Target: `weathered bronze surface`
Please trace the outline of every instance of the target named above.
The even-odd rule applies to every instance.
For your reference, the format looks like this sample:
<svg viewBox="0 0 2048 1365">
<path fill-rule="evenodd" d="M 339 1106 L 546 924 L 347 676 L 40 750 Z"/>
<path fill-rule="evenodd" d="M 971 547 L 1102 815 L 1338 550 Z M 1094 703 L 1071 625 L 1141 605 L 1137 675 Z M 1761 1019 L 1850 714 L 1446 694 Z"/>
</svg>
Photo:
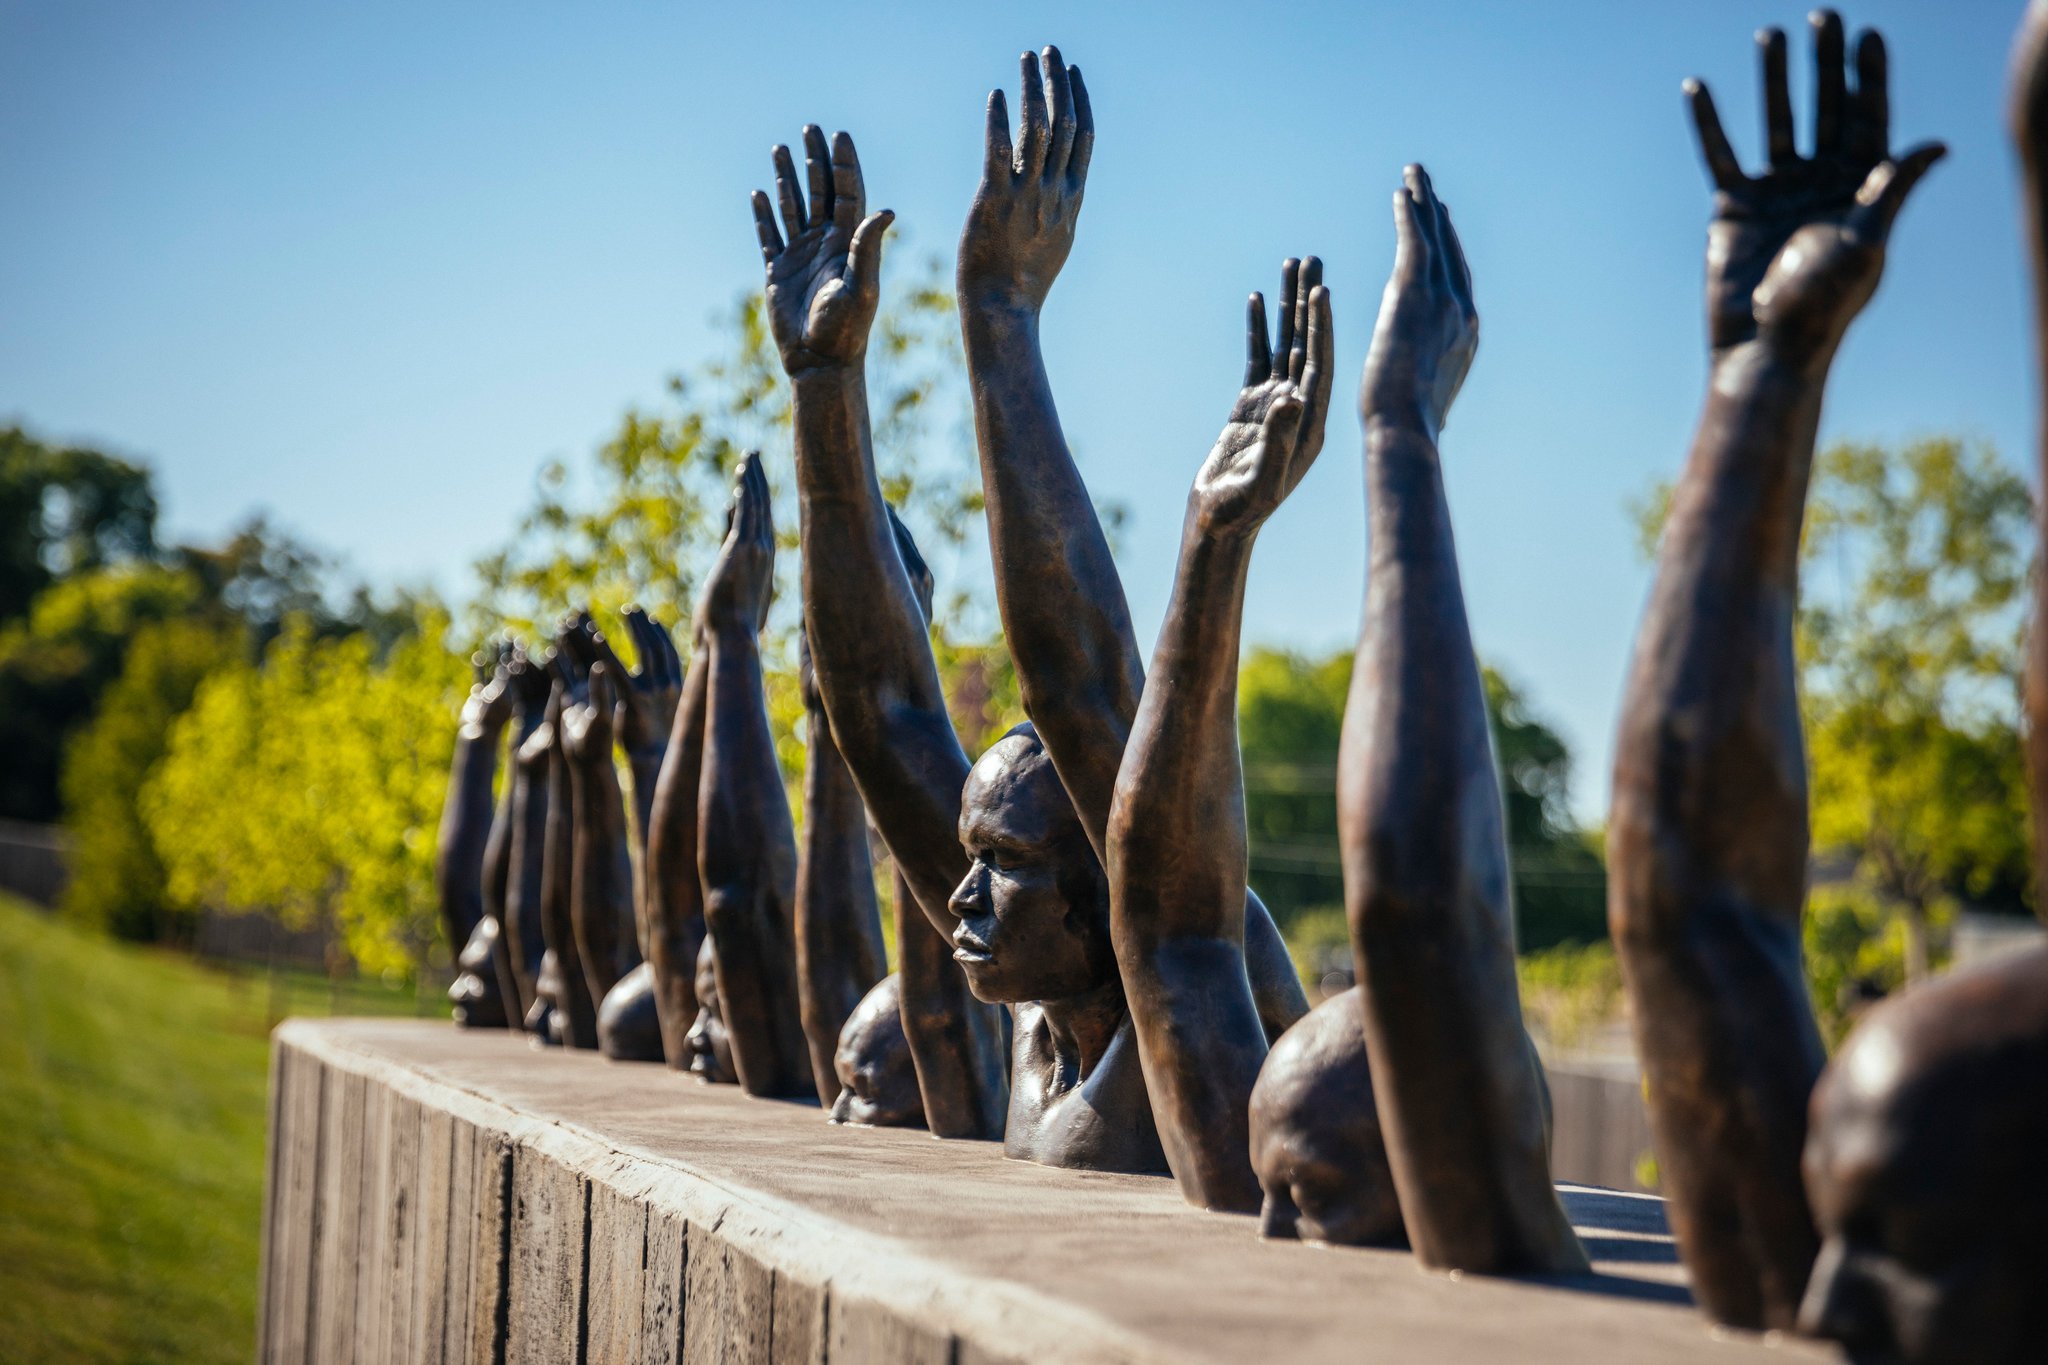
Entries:
<svg viewBox="0 0 2048 1365">
<path fill-rule="evenodd" d="M 811 669 L 807 644 L 799 636 L 799 685 L 806 712 L 804 818 L 795 885 L 795 953 L 801 1017 L 820 1103 L 830 1109 L 844 1088 L 837 1060 L 843 1027 L 887 971 L 864 806 L 834 742 Z M 906 1044 L 903 1063 L 910 1065 Z"/>
<path fill-rule="evenodd" d="M 458 970 L 448 992 L 457 1024 L 467 1027 L 505 1027 L 510 996 L 499 972 L 499 923 L 489 900 L 494 867 L 492 787 L 505 728 L 514 712 L 514 697 L 506 660 L 479 652 L 474 661 L 479 677 L 462 706 L 437 844 L 435 876 L 443 929 Z"/>
<path fill-rule="evenodd" d="M 1250 1153 L 1263 1193 L 1260 1229 L 1263 1236 L 1344 1245 L 1400 1245 L 1406 1236 L 1375 1103 L 1359 1002 L 1354 988 L 1325 1000 L 1275 1042 L 1259 1073 L 1249 1104 Z"/>
<path fill-rule="evenodd" d="M 1814 1094 L 1803 1170 L 1822 1242 L 1799 1316 L 1800 1330 L 1840 1341 L 1855 1361 L 1907 1361 L 1912 1365 L 2024 1365 L 2048 1353 L 2048 1256 L 2048 1179 L 2040 1156 L 2048 1146 L 2048 947 L 2036 946 L 1944 975 L 1873 1008 L 1827 1068 Z"/>
<path fill-rule="evenodd" d="M 1874 31 L 1860 36 L 1852 90 L 1842 21 L 1825 11 L 1814 16 L 1816 113 L 1811 156 L 1797 153 L 1782 31 L 1759 34 L 1770 165 L 1755 177 L 1740 170 L 1703 85 L 1685 87 L 1716 196 L 1706 264 L 1711 373 L 1703 415 L 1671 508 L 1622 706 L 1610 818 L 1610 918 L 1634 1021 L 1670 1218 L 1704 1311 L 1724 1323 L 1791 1328 L 1818 1244 L 1799 1178 L 1809 1093 L 1825 1059 L 1802 975 L 1801 930 L 1808 845 L 1807 791 L 1793 652 L 1800 530 L 1823 389 L 1838 343 L 1879 282 L 1889 230 L 1907 195 L 1944 149 L 1928 143 L 1896 157 L 1890 151 L 1886 48 Z"/>
<path fill-rule="evenodd" d="M 916 1069 L 904 1030 L 900 994 L 900 977 L 893 973 L 883 978 L 852 1010 L 837 1039 L 834 1060 L 838 1092 L 828 1114 L 831 1123 L 871 1127 L 925 1127 Z"/>
<path fill-rule="evenodd" d="M 671 1069 L 689 1069 L 696 1052 L 686 1041 L 696 1020 L 698 963 L 705 939 L 697 840 L 709 655 L 695 629 L 693 649 L 682 680 L 669 741 L 663 755 L 648 814 L 643 887 L 647 960 L 652 974 L 664 1056 Z"/>
<path fill-rule="evenodd" d="M 819 129 L 805 130 L 810 190 L 807 205 L 788 148 L 775 149 L 782 230 L 765 194 L 754 195 L 754 212 L 767 271 L 767 312 L 792 388 L 806 631 L 817 684 L 834 737 L 873 820 L 933 928 L 898 939 L 903 965 L 903 1023 L 915 1059 L 926 1120 L 935 1136 L 991 1137 L 1002 1131 L 1007 1091 L 998 1023 L 984 1010 L 944 1018 L 945 992 L 912 991 L 914 979 L 928 983 L 945 948 L 943 907 L 963 862 L 953 832 L 967 763 L 946 711 L 928 634 L 875 473 L 866 406 L 864 354 L 878 296 L 881 241 L 892 214 L 867 215 L 859 164 L 850 138 L 840 133 L 829 150 Z"/>
<path fill-rule="evenodd" d="M 769 724 L 757 637 L 773 590 L 775 548 L 769 490 L 759 453 L 749 453 L 740 463 L 732 523 L 722 550 L 704 585 L 699 615 L 707 657 L 707 705 L 700 791 L 698 853 L 708 940 L 712 946 L 718 998 L 735 1068 L 742 1088 L 757 1096 L 794 1097 L 816 1093 L 799 1013 L 793 911 L 796 853 L 791 816 Z"/>
<path fill-rule="evenodd" d="M 1432 1267 L 1487 1273 L 1584 1271 L 1587 1263 L 1550 1183 L 1544 1081 L 1519 1011 L 1504 820 L 1480 673 L 1470 636 L 1438 451 L 1438 436 L 1474 357 L 1479 333 L 1471 277 L 1449 215 L 1420 166 L 1409 166 L 1393 201 L 1398 247 L 1361 380 L 1369 538 L 1366 599 L 1340 747 L 1338 803 L 1347 910 L 1359 977 L 1358 993 L 1376 1104 L 1405 1226 L 1419 1260 Z"/>
</svg>

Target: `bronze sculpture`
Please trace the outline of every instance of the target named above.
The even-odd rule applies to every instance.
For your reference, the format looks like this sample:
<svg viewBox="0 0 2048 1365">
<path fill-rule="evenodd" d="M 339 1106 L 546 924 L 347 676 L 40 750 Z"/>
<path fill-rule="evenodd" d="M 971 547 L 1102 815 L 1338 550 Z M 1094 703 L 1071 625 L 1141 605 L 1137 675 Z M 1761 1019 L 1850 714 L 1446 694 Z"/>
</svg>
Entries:
<svg viewBox="0 0 2048 1365">
<path fill-rule="evenodd" d="M 1378 1115 L 1406 1229 L 1419 1261 L 1432 1267 L 1487 1273 L 1584 1271 L 1588 1264 L 1550 1182 L 1545 1081 L 1519 1012 L 1503 810 L 1479 669 L 1470 636 L 1438 453 L 1438 437 L 1477 348 L 1478 328 L 1470 275 L 1455 231 L 1423 168 L 1410 165 L 1394 201 L 1398 248 L 1361 381 L 1369 535 L 1366 600 L 1340 745 L 1338 805 L 1347 911 L 1359 977 L 1357 992 Z"/>
<path fill-rule="evenodd" d="M 576 836 L 571 774 L 564 744 L 564 716 L 570 707 L 582 704 L 588 674 L 579 665 L 573 639 L 584 627 L 573 615 L 559 631 L 553 658 L 556 676 L 543 726 L 534 733 L 545 757 L 548 798 L 544 838 L 540 917 L 546 949 L 536 981 L 536 1002 L 528 1017 L 531 1028 L 536 1010 L 545 1022 L 549 1041 L 565 1046 L 594 1049 L 597 1045 L 594 1001 L 581 962 L 574 924 L 574 864 Z"/>
<path fill-rule="evenodd" d="M 1716 193 L 1708 250 L 1709 389 L 1697 436 L 1677 487 L 1627 685 L 1617 743 L 1610 827 L 1610 919 L 1631 1007 L 1672 1226 L 1703 1308 L 1718 1321 L 1746 1327 L 1791 1328 L 1818 1244 L 1799 1179 L 1808 1098 L 1824 1056 L 1803 980 L 1800 932 L 1808 851 L 1807 796 L 1792 644 L 1801 520 L 1823 389 L 1839 340 L 1879 283 L 1888 231 L 1907 194 L 1944 149 L 1933 143 L 1891 156 L 1884 43 L 1869 31 L 1856 44 L 1857 87 L 1849 89 L 1842 21 L 1827 11 L 1815 15 L 1816 109 L 1813 156 L 1796 152 L 1782 31 L 1760 34 L 1770 168 L 1753 178 L 1740 170 L 1703 85 L 1685 87 Z"/>
<path fill-rule="evenodd" d="M 462 707 L 437 844 L 435 876 L 443 930 L 456 961 L 456 976 L 448 991 L 456 1023 L 465 1027 L 505 1027 L 510 1006 L 498 961 L 501 951 L 498 920 L 488 906 L 495 865 L 491 841 L 496 825 L 491 793 L 504 731 L 514 712 L 514 694 L 508 671 L 509 658 L 494 658 L 480 652 L 472 660 L 479 676 Z"/>
<path fill-rule="evenodd" d="M 1250 1156 L 1263 1192 L 1259 1227 L 1263 1236 L 1344 1245 L 1401 1245 L 1406 1235 L 1374 1100 L 1359 1001 L 1354 987 L 1325 1000 L 1275 1042 L 1260 1071 L 1249 1101 Z"/>
<path fill-rule="evenodd" d="M 708 937 L 702 941 L 695 966 L 691 997 L 694 1011 L 683 1043 L 684 1069 L 707 1083 L 737 1084 L 739 1079 L 732 1055 L 729 1035 L 725 1027 L 718 997 L 717 977 L 712 943 Z"/>
<path fill-rule="evenodd" d="M 718 999 L 739 1083 L 752 1096 L 795 1097 L 815 1093 L 815 1084 L 799 1015 L 792 906 L 795 875 L 794 831 L 768 720 L 757 638 L 773 588 L 774 538 L 768 485 L 758 452 L 749 452 L 740 462 L 731 529 L 704 587 L 699 613 L 708 657 L 705 733 L 699 805 L 699 859 L 708 941 L 712 944 Z"/>
<path fill-rule="evenodd" d="M 2039 1234 L 2048 1214 L 2048 1185 L 2039 1156 L 2048 1138 L 2048 948 L 2033 946 L 1911 989 L 1869 1012 L 1822 1074 L 1812 1098 L 1803 1163 L 1805 1186 L 1821 1243 L 1798 1315 L 1801 1331 L 1834 1339 L 1856 1360 L 2011 1365 L 2040 1359 L 2048 1338 L 2048 1248 Z M 2035 0 L 2024 19 L 2015 52 L 2011 121 L 2022 173 L 2035 308 L 2038 417 L 2048 419 L 2048 203 L 2048 3 Z M 2048 808 L 2048 595 L 2035 601 L 2027 698 L 2031 783 L 2037 832 Z M 2048 424 L 2037 453 L 2048 460 Z"/>
<path fill-rule="evenodd" d="M 904 1029 L 899 975 L 889 974 L 862 998 L 845 1022 L 835 1045 L 834 1062 L 838 1091 L 827 1115 L 831 1123 L 873 1127 L 925 1127 L 916 1069 Z"/>
<path fill-rule="evenodd" d="M 801 1019 L 820 1103 L 831 1110 L 844 1089 L 838 1057 L 842 1049 L 842 1031 L 865 998 L 886 973 L 886 960 L 867 838 L 867 820 L 858 793 L 833 740 L 812 673 L 807 646 L 799 635 L 799 685 L 805 707 L 807 759 L 804 780 L 804 823 L 795 884 L 795 955 Z M 897 996 L 891 992 L 889 1006 L 897 1008 Z M 866 1035 L 881 1038 L 872 1027 Z"/>
<path fill-rule="evenodd" d="M 909 983 L 916 969 L 944 970 L 934 958 L 948 949 L 939 923 L 961 861 L 953 829 L 966 762 L 946 711 L 928 636 L 874 472 L 866 411 L 864 356 L 879 289 L 879 252 L 891 214 L 866 215 L 858 162 L 850 139 L 841 133 L 829 153 L 817 128 L 805 132 L 811 191 L 807 208 L 787 148 L 775 149 L 786 244 L 765 195 L 754 195 L 754 211 L 767 272 L 770 323 L 791 382 L 802 527 L 802 575 L 808 648 L 833 735 L 872 818 L 932 927 L 898 940 L 904 965 L 902 1021 L 915 1059 L 927 1125 L 937 1137 L 993 1137 L 1003 1130 L 1007 1084 L 996 1021 L 979 1009 L 951 1019 L 931 1016 L 944 996 L 914 1004 Z M 950 1037 L 952 1046 L 926 1045 Z"/>
<path fill-rule="evenodd" d="M 645 919 L 647 965 L 652 977 L 664 1058 L 672 1069 L 688 1070 L 699 1053 L 688 1041 L 700 1008 L 695 984 L 705 941 L 701 877 L 697 858 L 698 806 L 701 782 L 708 656 L 700 629 L 695 629 L 692 653 L 682 678 L 671 730 L 648 808 L 642 891 Z"/>
</svg>

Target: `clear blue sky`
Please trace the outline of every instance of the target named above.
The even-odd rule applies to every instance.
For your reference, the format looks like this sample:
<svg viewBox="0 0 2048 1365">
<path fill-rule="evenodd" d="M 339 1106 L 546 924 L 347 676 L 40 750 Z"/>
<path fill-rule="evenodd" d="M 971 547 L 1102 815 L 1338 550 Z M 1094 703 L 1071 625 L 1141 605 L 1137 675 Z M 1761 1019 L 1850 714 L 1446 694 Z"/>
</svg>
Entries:
<svg viewBox="0 0 2048 1365">
<path fill-rule="evenodd" d="M 1274 287 L 1283 254 L 1322 254 L 1337 311 L 1341 407 L 1321 462 L 1265 534 L 1253 574 L 1247 638 L 1316 651 L 1345 645 L 1354 633 L 1364 573 L 1359 433 L 1348 403 L 1392 253 L 1389 197 L 1405 160 L 1424 160 L 1457 216 L 1474 272 L 1484 340 L 1443 448 L 1477 646 L 1519 678 L 1576 747 L 1579 810 L 1603 809 L 1613 709 L 1646 580 L 1623 503 L 1681 461 L 1702 389 L 1701 252 L 1709 198 L 1678 91 L 1684 76 L 1706 77 L 1747 160 L 1760 142 L 1753 28 L 1773 21 L 1792 29 L 1803 141 L 1808 110 L 1805 10 L 1781 3 L 1137 5 L 115 4 L 0 3 L 0 417 L 153 461 L 174 533 L 209 537 L 258 505 L 377 582 L 428 581 L 461 595 L 471 559 L 506 536 L 545 458 L 583 459 L 629 404 L 658 401 L 663 379 L 713 352 L 713 317 L 761 279 L 746 194 L 768 181 L 767 149 L 811 121 L 857 134 L 874 204 L 896 208 L 913 252 L 949 252 L 978 172 L 982 101 L 1027 48 L 1054 40 L 1087 72 L 1101 130 L 1078 244 L 1048 310 L 1045 344 L 1067 427 L 1092 488 L 1133 510 L 1120 557 L 1141 635 L 1149 641 L 1164 607 L 1185 488 L 1235 395 L 1245 293 Z M 2007 45 L 2020 3 L 1860 4 L 1844 16 L 1887 32 L 1898 140 L 1943 136 L 1953 148 L 1903 215 L 1883 288 L 1838 359 L 1822 436 L 1893 440 L 1955 430 L 2028 464 L 2029 391 L 2014 177 L 2001 119 Z"/>
</svg>

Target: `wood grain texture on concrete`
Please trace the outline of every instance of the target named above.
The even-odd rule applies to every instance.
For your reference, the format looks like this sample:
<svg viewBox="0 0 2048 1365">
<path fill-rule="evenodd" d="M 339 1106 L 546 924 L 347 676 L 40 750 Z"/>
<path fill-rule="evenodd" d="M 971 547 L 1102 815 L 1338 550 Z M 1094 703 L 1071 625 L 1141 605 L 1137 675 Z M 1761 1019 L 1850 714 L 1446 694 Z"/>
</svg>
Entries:
<svg viewBox="0 0 2048 1365">
<path fill-rule="evenodd" d="M 1425 1275 L 1406 1253 L 1261 1241 L 1253 1219 L 1205 1213 L 1185 1205 L 1169 1179 L 1059 1170 L 1004 1159 L 995 1143 L 941 1142 L 914 1131 L 829 1128 L 816 1107 L 751 1099 L 647 1064 L 612 1063 L 593 1053 L 530 1049 L 518 1036 L 411 1020 L 290 1021 L 278 1029 L 259 1358 L 268 1361 L 711 1362 L 1316 1361 L 1623 1363 L 1830 1360 L 1821 1347 L 1711 1331 L 1691 1307 L 1656 1198 L 1564 1186 L 1567 1205 L 1595 1262 L 1595 1274 L 1559 1281 Z"/>
</svg>

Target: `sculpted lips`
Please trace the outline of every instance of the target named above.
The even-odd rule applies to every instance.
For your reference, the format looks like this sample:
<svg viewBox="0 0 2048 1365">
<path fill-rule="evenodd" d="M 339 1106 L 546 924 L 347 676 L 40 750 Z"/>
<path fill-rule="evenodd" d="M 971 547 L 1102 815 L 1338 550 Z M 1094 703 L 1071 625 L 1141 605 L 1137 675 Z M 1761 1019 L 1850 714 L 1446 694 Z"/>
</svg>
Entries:
<svg viewBox="0 0 2048 1365">
<path fill-rule="evenodd" d="M 993 960 L 993 950 L 982 940 L 971 932 L 964 921 L 954 930 L 953 939 L 956 946 L 953 958 L 963 963 L 979 963 Z"/>
</svg>

